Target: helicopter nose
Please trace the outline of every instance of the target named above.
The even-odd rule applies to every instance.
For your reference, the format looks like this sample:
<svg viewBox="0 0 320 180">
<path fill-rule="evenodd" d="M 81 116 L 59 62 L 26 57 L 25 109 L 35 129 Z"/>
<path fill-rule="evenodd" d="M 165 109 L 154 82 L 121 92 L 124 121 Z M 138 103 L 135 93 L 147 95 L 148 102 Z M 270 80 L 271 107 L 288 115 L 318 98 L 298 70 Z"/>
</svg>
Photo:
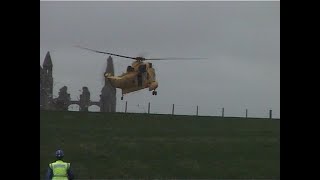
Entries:
<svg viewBox="0 0 320 180">
<path fill-rule="evenodd" d="M 149 91 L 155 90 L 158 86 L 158 82 L 155 81 L 151 83 L 149 87 Z"/>
</svg>

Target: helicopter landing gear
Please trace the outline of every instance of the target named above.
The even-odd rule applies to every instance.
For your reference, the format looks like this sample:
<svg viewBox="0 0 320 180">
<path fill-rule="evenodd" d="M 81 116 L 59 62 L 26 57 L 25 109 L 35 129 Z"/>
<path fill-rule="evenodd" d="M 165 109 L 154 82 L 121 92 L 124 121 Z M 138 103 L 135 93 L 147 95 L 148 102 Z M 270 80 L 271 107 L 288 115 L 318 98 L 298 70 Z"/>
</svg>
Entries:
<svg viewBox="0 0 320 180">
<path fill-rule="evenodd" d="M 153 95 L 157 95 L 157 91 L 153 91 L 152 94 Z"/>
</svg>

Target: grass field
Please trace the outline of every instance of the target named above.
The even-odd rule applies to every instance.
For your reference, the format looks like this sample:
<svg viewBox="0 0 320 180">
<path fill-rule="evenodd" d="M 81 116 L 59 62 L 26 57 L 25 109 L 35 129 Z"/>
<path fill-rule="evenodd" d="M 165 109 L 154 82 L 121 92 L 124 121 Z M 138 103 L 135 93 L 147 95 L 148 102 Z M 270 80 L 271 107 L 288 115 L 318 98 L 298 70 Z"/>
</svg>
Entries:
<svg viewBox="0 0 320 180">
<path fill-rule="evenodd" d="M 54 160 L 54 153 L 57 148 L 62 148 L 65 152 L 65 161 L 70 162 L 77 179 L 117 179 L 121 178 L 148 179 L 170 179 L 174 178 L 185 179 L 193 179 L 208 178 L 212 179 L 259 178 L 280 179 L 280 120 L 232 118 L 185 116 L 136 114 L 112 113 L 58 112 L 40 111 L 40 178 L 44 179 L 48 164 Z"/>
</svg>

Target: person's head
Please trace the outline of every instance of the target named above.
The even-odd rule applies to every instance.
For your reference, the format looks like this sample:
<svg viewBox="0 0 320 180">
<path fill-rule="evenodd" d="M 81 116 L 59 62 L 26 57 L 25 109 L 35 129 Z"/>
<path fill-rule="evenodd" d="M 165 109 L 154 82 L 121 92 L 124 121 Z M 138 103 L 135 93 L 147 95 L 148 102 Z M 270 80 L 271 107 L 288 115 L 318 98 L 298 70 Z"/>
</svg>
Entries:
<svg viewBox="0 0 320 180">
<path fill-rule="evenodd" d="M 58 160 L 61 160 L 64 156 L 64 152 L 63 151 L 59 149 L 59 150 L 56 151 L 55 155 Z"/>
</svg>

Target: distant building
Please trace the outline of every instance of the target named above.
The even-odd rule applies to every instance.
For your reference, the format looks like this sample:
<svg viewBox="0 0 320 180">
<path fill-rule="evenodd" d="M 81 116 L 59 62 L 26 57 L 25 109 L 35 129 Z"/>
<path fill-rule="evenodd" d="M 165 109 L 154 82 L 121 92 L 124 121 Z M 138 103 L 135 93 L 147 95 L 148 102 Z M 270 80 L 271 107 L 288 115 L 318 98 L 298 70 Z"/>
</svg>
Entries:
<svg viewBox="0 0 320 180">
<path fill-rule="evenodd" d="M 62 87 L 59 92 L 58 98 L 53 98 L 53 79 L 52 72 L 53 66 L 50 54 L 51 53 L 47 52 L 42 68 L 40 64 L 40 109 L 47 110 L 57 110 L 68 111 L 69 106 L 73 104 L 79 105 L 79 111 L 88 111 L 89 106 L 95 105 L 100 107 L 100 112 L 116 112 L 116 88 L 112 87 L 110 83 L 105 78 L 105 84 L 101 91 L 100 100 L 99 102 L 95 102 L 90 100 L 90 92 L 88 87 L 82 87 L 82 93 L 79 100 L 71 100 L 70 95 L 67 91 L 67 86 Z M 107 60 L 107 65 L 106 72 L 114 74 L 114 70 L 113 61 L 110 55 Z"/>
<path fill-rule="evenodd" d="M 43 63 L 43 69 L 40 65 L 40 108 L 45 109 L 52 109 L 53 91 L 53 81 L 52 72 L 53 66 L 50 54 L 51 53 L 47 52 L 45 59 Z"/>
</svg>

